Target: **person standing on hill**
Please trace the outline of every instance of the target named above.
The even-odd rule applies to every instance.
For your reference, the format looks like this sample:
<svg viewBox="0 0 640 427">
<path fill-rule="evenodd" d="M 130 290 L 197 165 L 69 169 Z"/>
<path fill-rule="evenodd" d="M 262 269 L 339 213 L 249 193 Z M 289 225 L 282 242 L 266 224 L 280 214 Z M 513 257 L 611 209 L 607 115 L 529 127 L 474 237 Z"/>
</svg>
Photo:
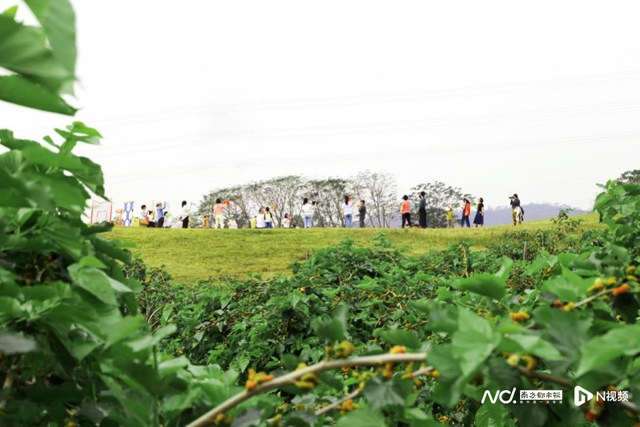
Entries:
<svg viewBox="0 0 640 427">
<path fill-rule="evenodd" d="M 361 200 L 360 202 L 360 206 L 358 210 L 359 214 L 359 224 L 360 228 L 365 228 L 365 223 L 366 211 L 365 200 Z"/>
<path fill-rule="evenodd" d="M 182 222 L 182 228 L 189 228 L 189 218 L 191 209 L 194 205 L 194 203 L 191 203 L 188 207 L 187 205 L 187 201 L 182 201 L 181 208 L 181 212 L 180 219 Z"/>
<path fill-rule="evenodd" d="M 516 213 L 516 208 L 520 207 L 520 200 L 517 193 L 514 193 L 510 198 L 510 203 L 512 211 L 512 216 L 513 226 L 516 226 L 517 222 Z"/>
<path fill-rule="evenodd" d="M 156 206 L 156 215 L 157 227 L 159 228 L 163 228 L 165 217 L 164 212 L 166 208 L 166 202 L 162 203 L 158 202 Z"/>
<path fill-rule="evenodd" d="M 258 214 L 256 218 L 256 228 L 259 229 L 263 229 L 266 227 L 265 218 L 265 212 L 264 208 L 261 207 Z"/>
<path fill-rule="evenodd" d="M 446 211 L 445 216 L 446 214 L 447 228 L 454 228 L 453 221 L 454 215 L 454 211 L 453 207 L 450 207 L 448 211 Z"/>
<path fill-rule="evenodd" d="M 419 217 L 419 224 L 421 228 L 427 228 L 427 221 L 426 198 L 426 194 L 423 190 L 420 194 L 419 207 L 418 211 Z"/>
<path fill-rule="evenodd" d="M 470 221 L 469 219 L 471 211 L 471 205 L 469 200 L 465 198 L 464 203 L 461 221 L 461 228 L 464 228 L 465 223 L 467 227 L 470 228 Z"/>
<path fill-rule="evenodd" d="M 313 228 L 313 212 L 316 207 L 309 202 L 308 198 L 304 198 L 302 208 L 301 210 L 304 224 L 304 228 Z"/>
<path fill-rule="evenodd" d="M 218 228 L 223 229 L 224 227 L 224 211 L 226 207 L 222 202 L 220 198 L 216 198 L 216 203 L 214 206 L 214 214 L 215 222 L 214 229 Z"/>
<path fill-rule="evenodd" d="M 474 223 L 476 227 L 483 227 L 484 221 L 484 206 L 483 199 L 481 196 L 478 200 L 477 209 L 476 215 L 474 219 Z"/>
<path fill-rule="evenodd" d="M 265 224 L 265 228 L 273 228 L 273 219 L 272 214 L 269 207 L 266 207 L 264 212 Z"/>
<path fill-rule="evenodd" d="M 403 201 L 401 204 L 401 210 L 402 228 L 405 228 L 405 223 L 410 228 L 412 227 L 410 210 L 411 212 L 411 203 L 407 195 L 403 195 Z"/>
<path fill-rule="evenodd" d="M 351 197 L 345 195 L 344 200 L 344 204 L 342 209 L 345 222 L 345 228 L 353 228 L 353 206 L 351 201 Z"/>
</svg>

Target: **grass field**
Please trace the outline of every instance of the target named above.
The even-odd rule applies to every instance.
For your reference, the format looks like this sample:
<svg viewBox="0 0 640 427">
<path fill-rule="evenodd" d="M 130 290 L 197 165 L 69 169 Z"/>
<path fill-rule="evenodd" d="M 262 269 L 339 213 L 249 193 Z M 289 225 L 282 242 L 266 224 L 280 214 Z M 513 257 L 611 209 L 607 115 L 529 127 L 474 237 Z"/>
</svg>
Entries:
<svg viewBox="0 0 640 427">
<path fill-rule="evenodd" d="M 153 266 L 165 265 L 167 270 L 174 278 L 176 282 L 193 283 L 200 279 L 227 277 L 243 278 L 249 271 L 265 277 L 280 273 L 287 273 L 287 266 L 295 260 L 304 260 L 315 249 L 335 245 L 345 238 L 351 238 L 358 246 L 373 246 L 375 234 L 383 230 L 394 247 L 406 248 L 408 255 L 419 255 L 435 249 L 441 249 L 461 240 L 473 241 L 475 250 L 485 248 L 487 244 L 497 240 L 505 231 L 514 230 L 513 226 L 498 226 L 475 229 L 366 229 L 337 229 L 333 228 L 253 230 L 157 229 L 116 227 L 112 232 L 106 233 L 107 238 L 137 244 L 131 251 Z M 599 228 L 597 213 L 575 217 L 583 220 L 582 228 L 586 230 Z M 549 220 L 526 222 L 519 228 L 531 230 L 552 228 Z"/>
</svg>

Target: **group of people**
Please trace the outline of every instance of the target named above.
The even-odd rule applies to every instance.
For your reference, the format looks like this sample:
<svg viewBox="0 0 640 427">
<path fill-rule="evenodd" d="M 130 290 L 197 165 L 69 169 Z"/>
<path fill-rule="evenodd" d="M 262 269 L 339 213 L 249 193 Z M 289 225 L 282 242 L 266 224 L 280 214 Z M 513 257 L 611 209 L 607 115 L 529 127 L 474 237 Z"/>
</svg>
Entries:
<svg viewBox="0 0 640 427">
<path fill-rule="evenodd" d="M 353 228 L 354 217 L 357 213 L 360 228 L 365 228 L 367 209 L 366 200 L 361 200 L 354 204 L 351 196 L 345 196 L 341 209 L 344 220 L 345 228 Z M 472 205 L 475 207 L 476 211 L 473 223 L 476 227 L 484 227 L 484 201 L 481 196 L 476 203 L 472 203 L 465 197 L 461 204 L 455 204 L 461 208 L 461 227 L 471 227 L 470 220 Z M 145 204 L 141 205 L 140 218 L 145 218 L 150 227 L 167 228 L 171 225 L 166 220 L 170 215 L 166 210 L 166 202 L 156 203 L 155 211 L 149 210 Z M 213 210 L 213 228 L 225 228 L 225 218 L 228 229 L 237 229 L 238 225 L 233 216 L 224 217 L 230 202 L 217 198 Z M 274 228 L 274 220 L 275 206 L 260 207 L 258 214 L 250 222 L 251 228 L 262 229 Z M 304 228 L 313 228 L 313 217 L 319 203 L 304 197 L 300 210 Z M 414 208 L 408 195 L 403 195 L 400 205 L 401 228 L 413 227 L 411 214 Z M 423 190 L 419 193 L 418 214 L 418 228 L 428 228 L 426 194 Z M 524 218 L 524 211 L 521 206 L 519 196 L 515 194 L 509 198 L 512 211 L 513 226 L 521 224 Z M 180 228 L 189 228 L 190 216 L 194 203 L 189 204 L 184 200 L 181 205 L 180 216 L 176 226 Z M 283 213 L 282 228 L 296 228 L 289 213 Z M 450 207 L 446 212 L 447 228 L 453 228 L 454 207 Z M 210 222 L 208 216 L 204 216 L 204 228 L 210 228 Z"/>
<path fill-rule="evenodd" d="M 145 203 L 140 207 L 139 219 L 145 220 L 148 227 L 153 228 L 170 228 L 171 226 L 169 219 L 171 215 L 167 210 L 167 202 L 158 202 L 155 207 L 155 209 L 148 209 Z M 179 219 L 177 225 L 181 228 L 188 228 L 192 209 L 196 205 L 192 202 L 189 206 L 186 201 L 182 201 Z"/>
<path fill-rule="evenodd" d="M 466 223 L 467 228 L 471 228 L 469 219 L 471 214 L 471 202 L 467 198 L 463 198 L 463 203 L 461 219 L 461 226 L 463 229 Z M 476 205 L 476 214 L 473 223 L 477 229 L 477 227 L 483 227 L 484 223 L 484 206 L 483 199 L 484 198 L 480 197 Z"/>
<path fill-rule="evenodd" d="M 364 199 L 354 204 L 351 196 L 345 196 L 344 203 L 341 208 L 346 228 L 353 228 L 354 208 L 359 216 L 359 224 L 360 228 L 365 228 L 366 210 L 366 205 Z M 275 211 L 275 207 L 261 207 L 258 214 L 250 221 L 251 228 L 273 228 L 273 211 Z M 300 214 L 302 218 L 304 228 L 313 228 L 313 220 L 314 214 L 318 206 L 318 202 L 312 201 L 305 197 L 300 208 Z M 296 226 L 292 221 L 292 217 L 290 213 L 284 213 L 282 224 L 282 228 L 295 228 Z"/>
</svg>

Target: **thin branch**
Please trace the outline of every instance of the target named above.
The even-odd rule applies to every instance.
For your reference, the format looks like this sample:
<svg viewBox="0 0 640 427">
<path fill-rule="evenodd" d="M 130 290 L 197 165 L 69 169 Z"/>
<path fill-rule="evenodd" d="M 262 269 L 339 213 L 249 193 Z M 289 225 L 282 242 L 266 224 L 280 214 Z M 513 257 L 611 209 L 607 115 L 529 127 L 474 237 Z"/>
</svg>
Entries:
<svg viewBox="0 0 640 427">
<path fill-rule="evenodd" d="M 357 389 L 357 390 L 342 398 L 341 398 L 317 411 L 316 411 L 315 415 L 320 416 L 325 414 L 335 409 L 340 408 L 345 401 L 359 397 L 362 393 L 362 389 Z"/>
<path fill-rule="evenodd" d="M 284 375 L 262 384 L 251 390 L 245 390 L 227 400 L 186 426 L 189 427 L 199 427 L 210 423 L 218 414 L 222 414 L 245 401 L 257 395 L 265 393 L 283 386 L 293 384 L 297 381 L 304 375 L 310 373 L 319 373 L 329 370 L 338 369 L 351 366 L 379 366 L 390 363 L 421 362 L 425 360 L 426 353 L 407 353 L 403 354 L 387 354 L 329 361 L 325 361 Z"/>
<path fill-rule="evenodd" d="M 582 305 L 586 304 L 592 301 L 601 296 L 611 293 L 616 289 L 614 288 L 609 288 L 611 289 L 607 289 L 600 291 L 600 292 L 581 301 L 574 304 L 574 307 L 578 307 Z"/>
<path fill-rule="evenodd" d="M 341 407 L 343 403 L 351 399 L 354 399 L 358 397 L 362 394 L 362 389 L 359 388 L 355 391 L 344 397 L 316 411 L 315 415 L 320 416 L 325 414 L 333 410 Z M 428 366 L 412 373 L 414 377 L 421 376 L 433 371 L 435 369 L 431 366 Z"/>
</svg>

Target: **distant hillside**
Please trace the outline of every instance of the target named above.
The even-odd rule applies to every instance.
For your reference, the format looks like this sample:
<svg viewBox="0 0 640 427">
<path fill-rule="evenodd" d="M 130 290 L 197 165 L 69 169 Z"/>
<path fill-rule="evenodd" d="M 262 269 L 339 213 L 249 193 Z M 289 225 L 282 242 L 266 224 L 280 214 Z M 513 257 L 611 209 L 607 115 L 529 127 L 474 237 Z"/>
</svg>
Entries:
<svg viewBox="0 0 640 427">
<path fill-rule="evenodd" d="M 543 203 L 522 204 L 525 214 L 525 222 L 544 219 L 552 218 L 557 216 L 560 209 L 566 209 L 571 207 L 566 205 Z M 491 207 L 485 209 L 485 225 L 490 226 L 510 224 L 512 222 L 511 209 L 509 206 L 503 206 L 501 207 Z M 578 215 L 590 212 L 578 208 L 574 208 L 570 215 Z M 476 213 L 472 212 L 472 219 Z"/>
</svg>

